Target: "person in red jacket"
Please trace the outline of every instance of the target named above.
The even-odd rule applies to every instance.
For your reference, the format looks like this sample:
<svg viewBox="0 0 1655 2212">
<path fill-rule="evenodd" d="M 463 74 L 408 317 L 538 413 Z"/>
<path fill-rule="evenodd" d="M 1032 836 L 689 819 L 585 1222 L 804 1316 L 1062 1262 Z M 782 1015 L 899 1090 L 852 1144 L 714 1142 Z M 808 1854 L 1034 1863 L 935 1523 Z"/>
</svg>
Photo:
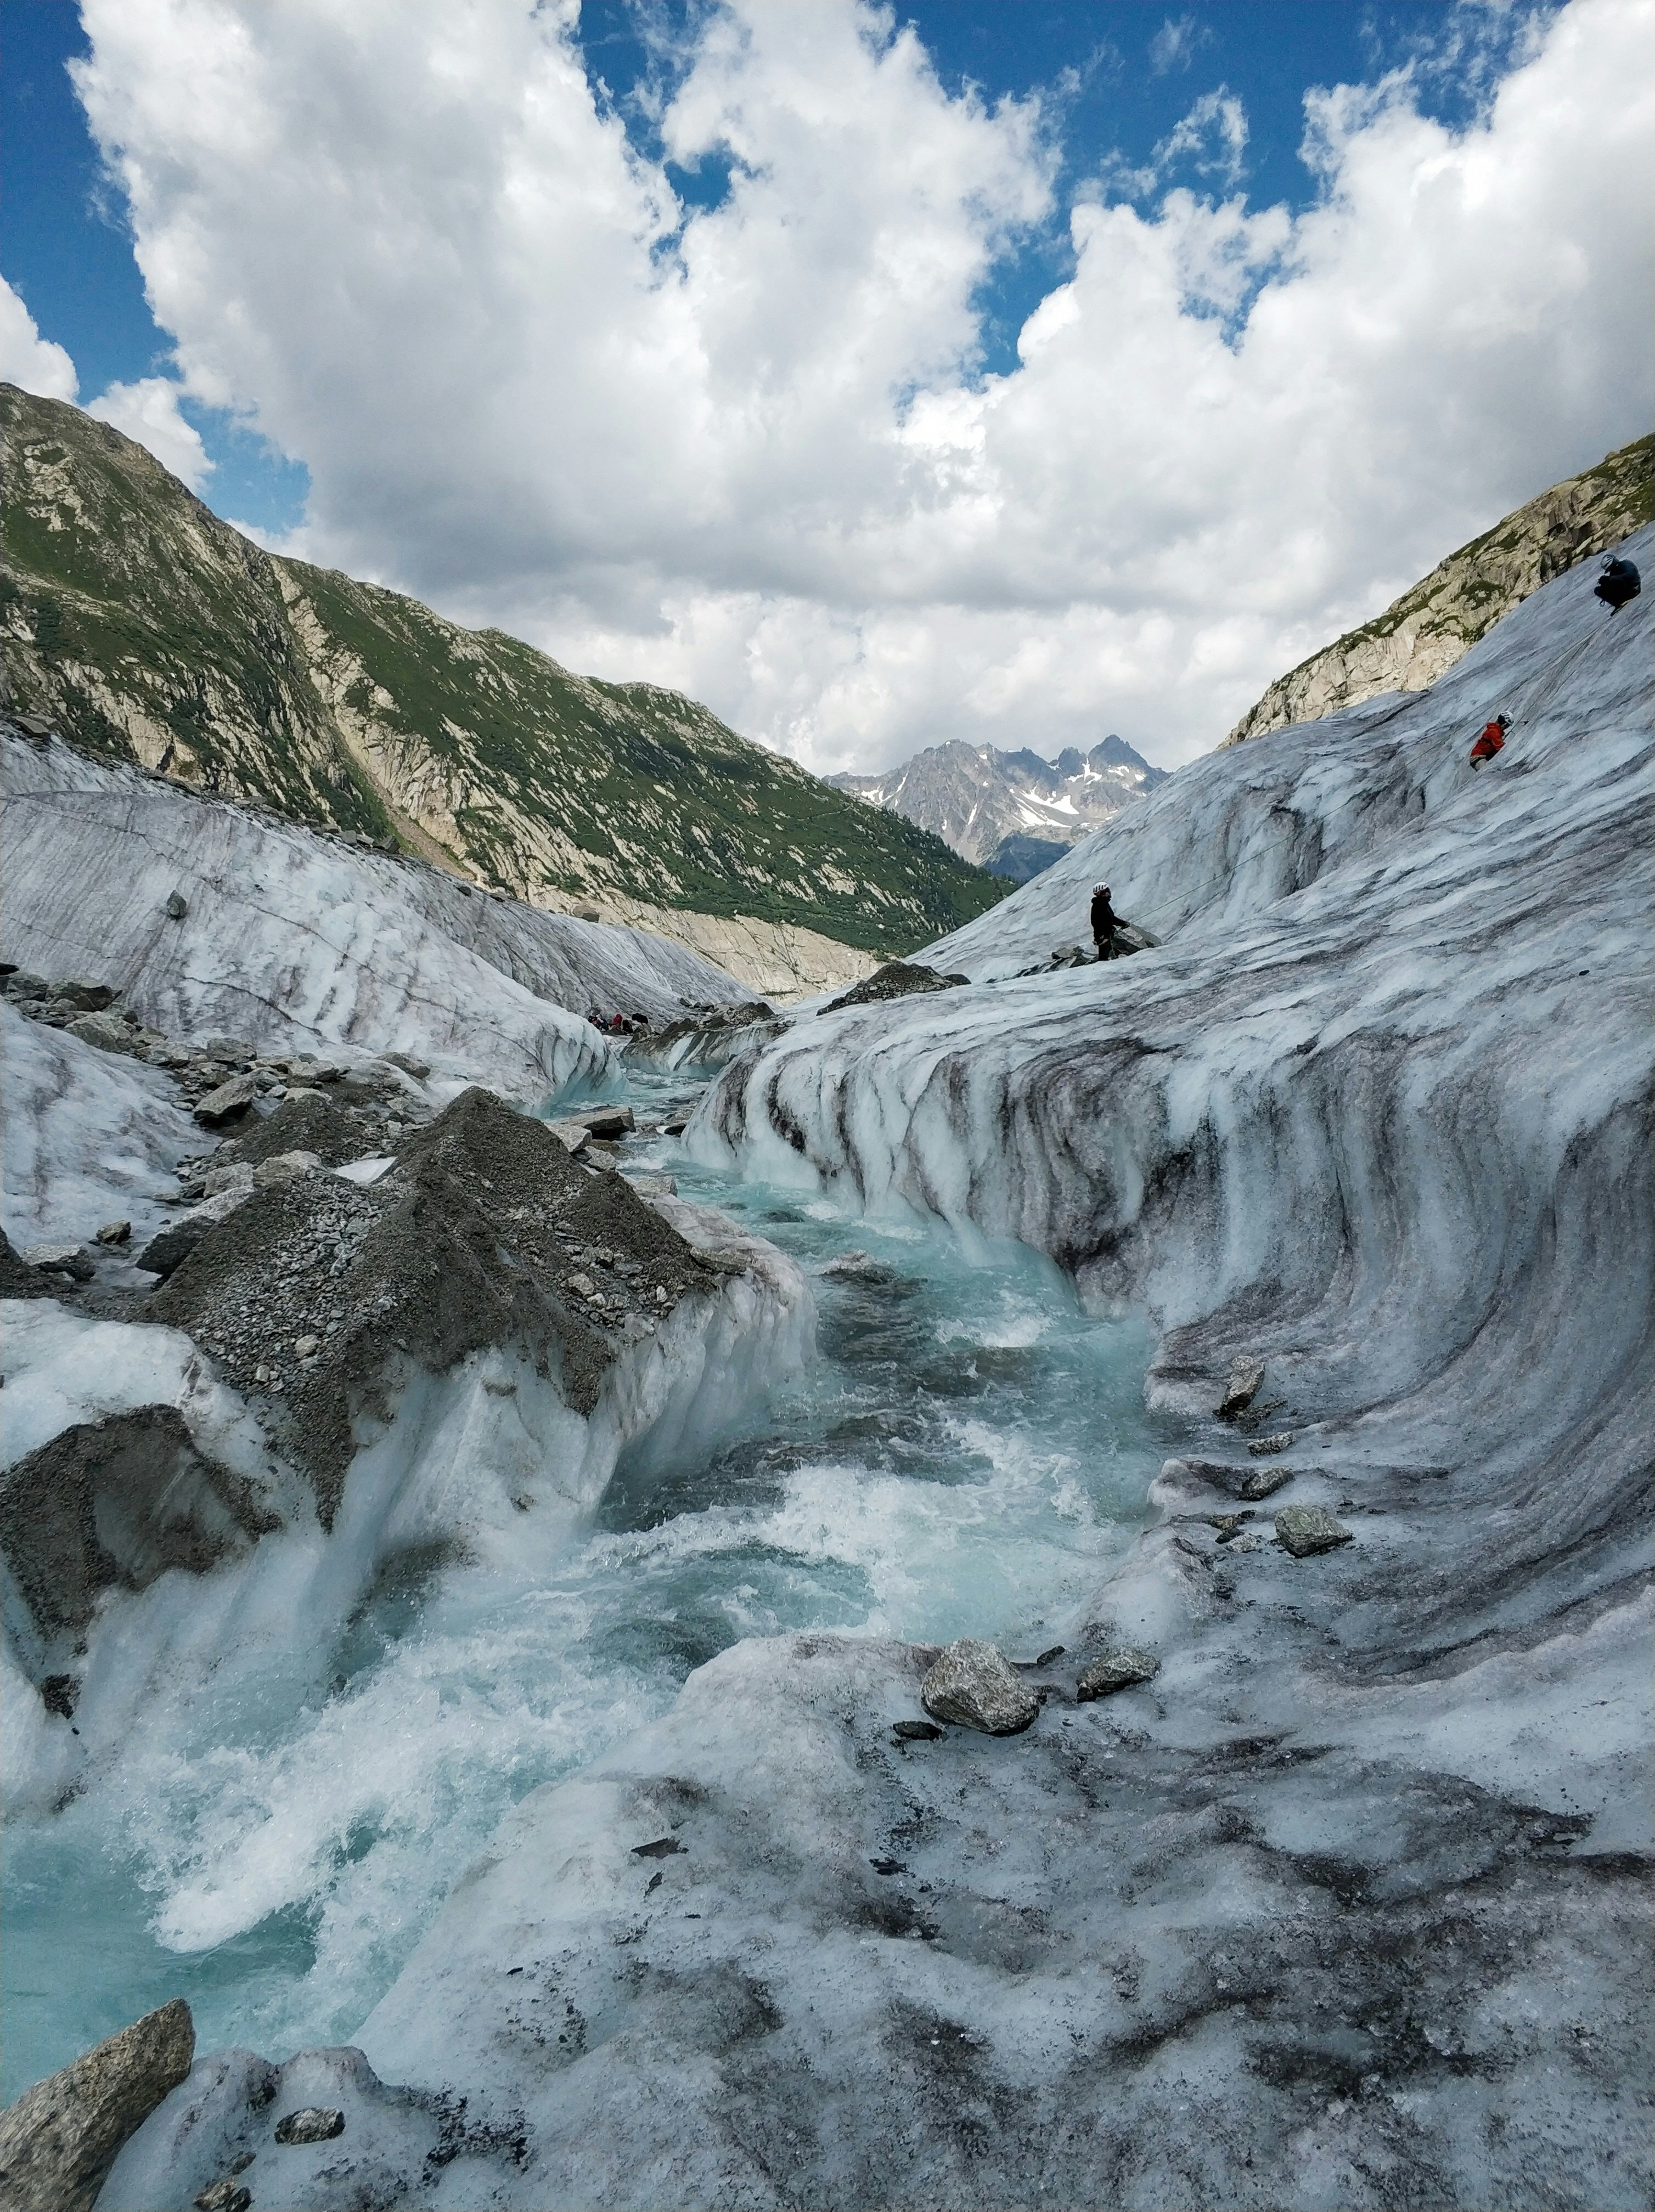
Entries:
<svg viewBox="0 0 1655 2212">
<path fill-rule="evenodd" d="M 1488 724 L 1472 748 L 1469 757 L 1472 769 L 1477 769 L 1487 760 L 1492 759 L 1504 746 L 1506 732 L 1511 726 L 1509 718 L 1503 713 Z"/>
</svg>

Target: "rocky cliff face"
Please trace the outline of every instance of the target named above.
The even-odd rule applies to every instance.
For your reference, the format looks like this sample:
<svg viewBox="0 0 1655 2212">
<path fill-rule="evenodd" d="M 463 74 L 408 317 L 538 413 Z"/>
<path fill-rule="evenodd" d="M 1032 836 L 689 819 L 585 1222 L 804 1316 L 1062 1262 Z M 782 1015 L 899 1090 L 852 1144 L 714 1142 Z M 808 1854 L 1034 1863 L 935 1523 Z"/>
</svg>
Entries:
<svg viewBox="0 0 1655 2212">
<path fill-rule="evenodd" d="M 1165 780 L 1165 771 L 1153 767 L 1118 736 L 1110 735 L 1086 754 L 1070 747 L 1051 763 L 1028 749 L 1015 753 L 953 741 L 925 750 L 883 776 L 841 775 L 827 779 L 832 785 L 928 830 L 962 856 L 1013 882 L 1027 881 L 1083 836 L 1109 822 L 1126 806 Z"/>
<path fill-rule="evenodd" d="M 1611 454 L 1595 468 L 1553 487 L 1453 554 L 1372 622 L 1338 639 L 1275 681 L 1223 742 L 1232 745 L 1290 724 L 1317 719 L 1382 693 L 1426 690 L 1516 605 L 1554 576 L 1613 546 L 1655 514 L 1655 437 L 1646 437 Z"/>
<path fill-rule="evenodd" d="M 908 822 L 855 805 L 794 763 L 739 738 L 697 702 L 651 686 L 590 682 L 503 633 L 466 631 L 405 597 L 265 552 L 216 518 L 143 448 L 71 407 L 6 388 L 0 394 L 8 459 L 0 644 L 15 707 L 54 723 L 81 750 L 135 761 L 186 783 L 397 843 L 447 869 L 551 910 L 639 922 L 651 911 L 739 924 L 763 988 L 818 988 L 868 965 L 855 955 L 897 952 L 993 905 L 998 888 Z"/>
</svg>

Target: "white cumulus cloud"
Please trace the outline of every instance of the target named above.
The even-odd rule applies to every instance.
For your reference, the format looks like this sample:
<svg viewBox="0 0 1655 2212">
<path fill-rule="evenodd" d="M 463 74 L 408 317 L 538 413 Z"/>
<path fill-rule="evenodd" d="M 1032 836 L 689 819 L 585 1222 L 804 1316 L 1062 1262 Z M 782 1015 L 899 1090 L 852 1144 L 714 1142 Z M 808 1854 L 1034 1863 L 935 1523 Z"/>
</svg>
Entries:
<svg viewBox="0 0 1655 2212">
<path fill-rule="evenodd" d="M 207 455 L 201 436 L 179 410 L 178 385 L 164 378 L 152 377 L 129 383 L 114 382 L 84 410 L 143 445 L 170 471 L 193 490 L 200 492 L 216 465 Z"/>
<path fill-rule="evenodd" d="M 1655 196 L 1655 9 L 1649 0 L 1577 0 L 1545 21 L 1462 131 L 1421 112 L 1420 70 L 1309 99 L 1306 147 L 1319 186 L 1308 211 L 1250 208 L 1237 192 L 1247 118 L 1224 87 L 1199 95 L 1138 206 L 1093 194 L 1055 208 L 1056 120 L 1038 103 L 946 93 L 914 32 L 857 0 L 735 0 L 692 19 L 691 44 L 657 114 L 667 160 L 728 167 L 729 191 L 712 208 L 686 207 L 587 76 L 575 6 L 497 0 L 84 0 L 92 55 L 77 78 L 92 125 L 129 198 L 141 269 L 187 394 L 240 413 L 312 474 L 302 541 L 313 556 L 403 586 L 465 619 L 499 621 L 581 668 L 675 684 L 814 766 L 879 765 L 950 735 L 1052 750 L 1116 728 L 1170 762 L 1209 746 L 1279 671 L 1384 600 L 1512 504 L 1648 427 L 1649 205 Z M 1001 256 L 1053 216 L 1068 219 L 1074 267 L 1029 318 L 1010 374 L 982 374 L 977 296 Z M 1175 157 L 1220 198 L 1165 186 Z"/>
<path fill-rule="evenodd" d="M 25 302 L 3 276 L 0 276 L 0 379 L 40 396 L 73 402 L 77 390 L 77 380 L 71 357 L 61 345 L 42 338 Z"/>
</svg>

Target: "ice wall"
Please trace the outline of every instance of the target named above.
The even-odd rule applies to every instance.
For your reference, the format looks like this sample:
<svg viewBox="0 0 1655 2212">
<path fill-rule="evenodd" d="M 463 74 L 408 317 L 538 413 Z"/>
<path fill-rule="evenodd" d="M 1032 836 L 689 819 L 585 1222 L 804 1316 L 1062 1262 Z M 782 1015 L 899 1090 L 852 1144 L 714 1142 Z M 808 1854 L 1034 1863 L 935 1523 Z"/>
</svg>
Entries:
<svg viewBox="0 0 1655 2212">
<path fill-rule="evenodd" d="M 473 890 L 422 862 L 371 853 L 244 806 L 185 792 L 132 769 L 89 762 L 57 740 L 39 747 L 9 732 L 0 735 L 7 855 L 3 895 L 4 957 L 50 980 L 80 975 L 113 984 L 144 1021 L 185 1040 L 227 1032 L 270 1050 L 338 1044 L 417 1053 L 447 1072 L 525 1095 L 605 1077 L 613 1051 L 583 1018 L 593 1008 L 672 1022 L 694 1005 L 745 999 L 745 988 L 681 945 L 643 932 L 579 922 Z M 182 895 L 188 912 L 174 920 L 165 911 L 171 893 Z"/>
</svg>

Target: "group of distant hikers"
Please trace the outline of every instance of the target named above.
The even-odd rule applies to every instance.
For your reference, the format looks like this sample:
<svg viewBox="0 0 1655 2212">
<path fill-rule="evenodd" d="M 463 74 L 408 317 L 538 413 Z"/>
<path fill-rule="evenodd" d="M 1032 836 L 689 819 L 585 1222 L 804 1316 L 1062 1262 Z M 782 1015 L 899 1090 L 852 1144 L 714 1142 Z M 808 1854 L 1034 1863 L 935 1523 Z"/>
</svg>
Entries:
<svg viewBox="0 0 1655 2212">
<path fill-rule="evenodd" d="M 1611 616 L 1641 593 L 1641 578 L 1636 565 L 1622 556 L 1605 556 L 1593 595 L 1608 605 Z M 1114 913 L 1110 884 L 1100 882 L 1093 886 L 1089 918 L 1098 960 L 1104 961 L 1120 957 L 1115 941 L 1117 928 L 1124 926 L 1124 919 Z M 1502 751 L 1512 720 L 1502 711 L 1488 722 L 1470 749 L 1469 763 L 1476 770 Z"/>
</svg>

